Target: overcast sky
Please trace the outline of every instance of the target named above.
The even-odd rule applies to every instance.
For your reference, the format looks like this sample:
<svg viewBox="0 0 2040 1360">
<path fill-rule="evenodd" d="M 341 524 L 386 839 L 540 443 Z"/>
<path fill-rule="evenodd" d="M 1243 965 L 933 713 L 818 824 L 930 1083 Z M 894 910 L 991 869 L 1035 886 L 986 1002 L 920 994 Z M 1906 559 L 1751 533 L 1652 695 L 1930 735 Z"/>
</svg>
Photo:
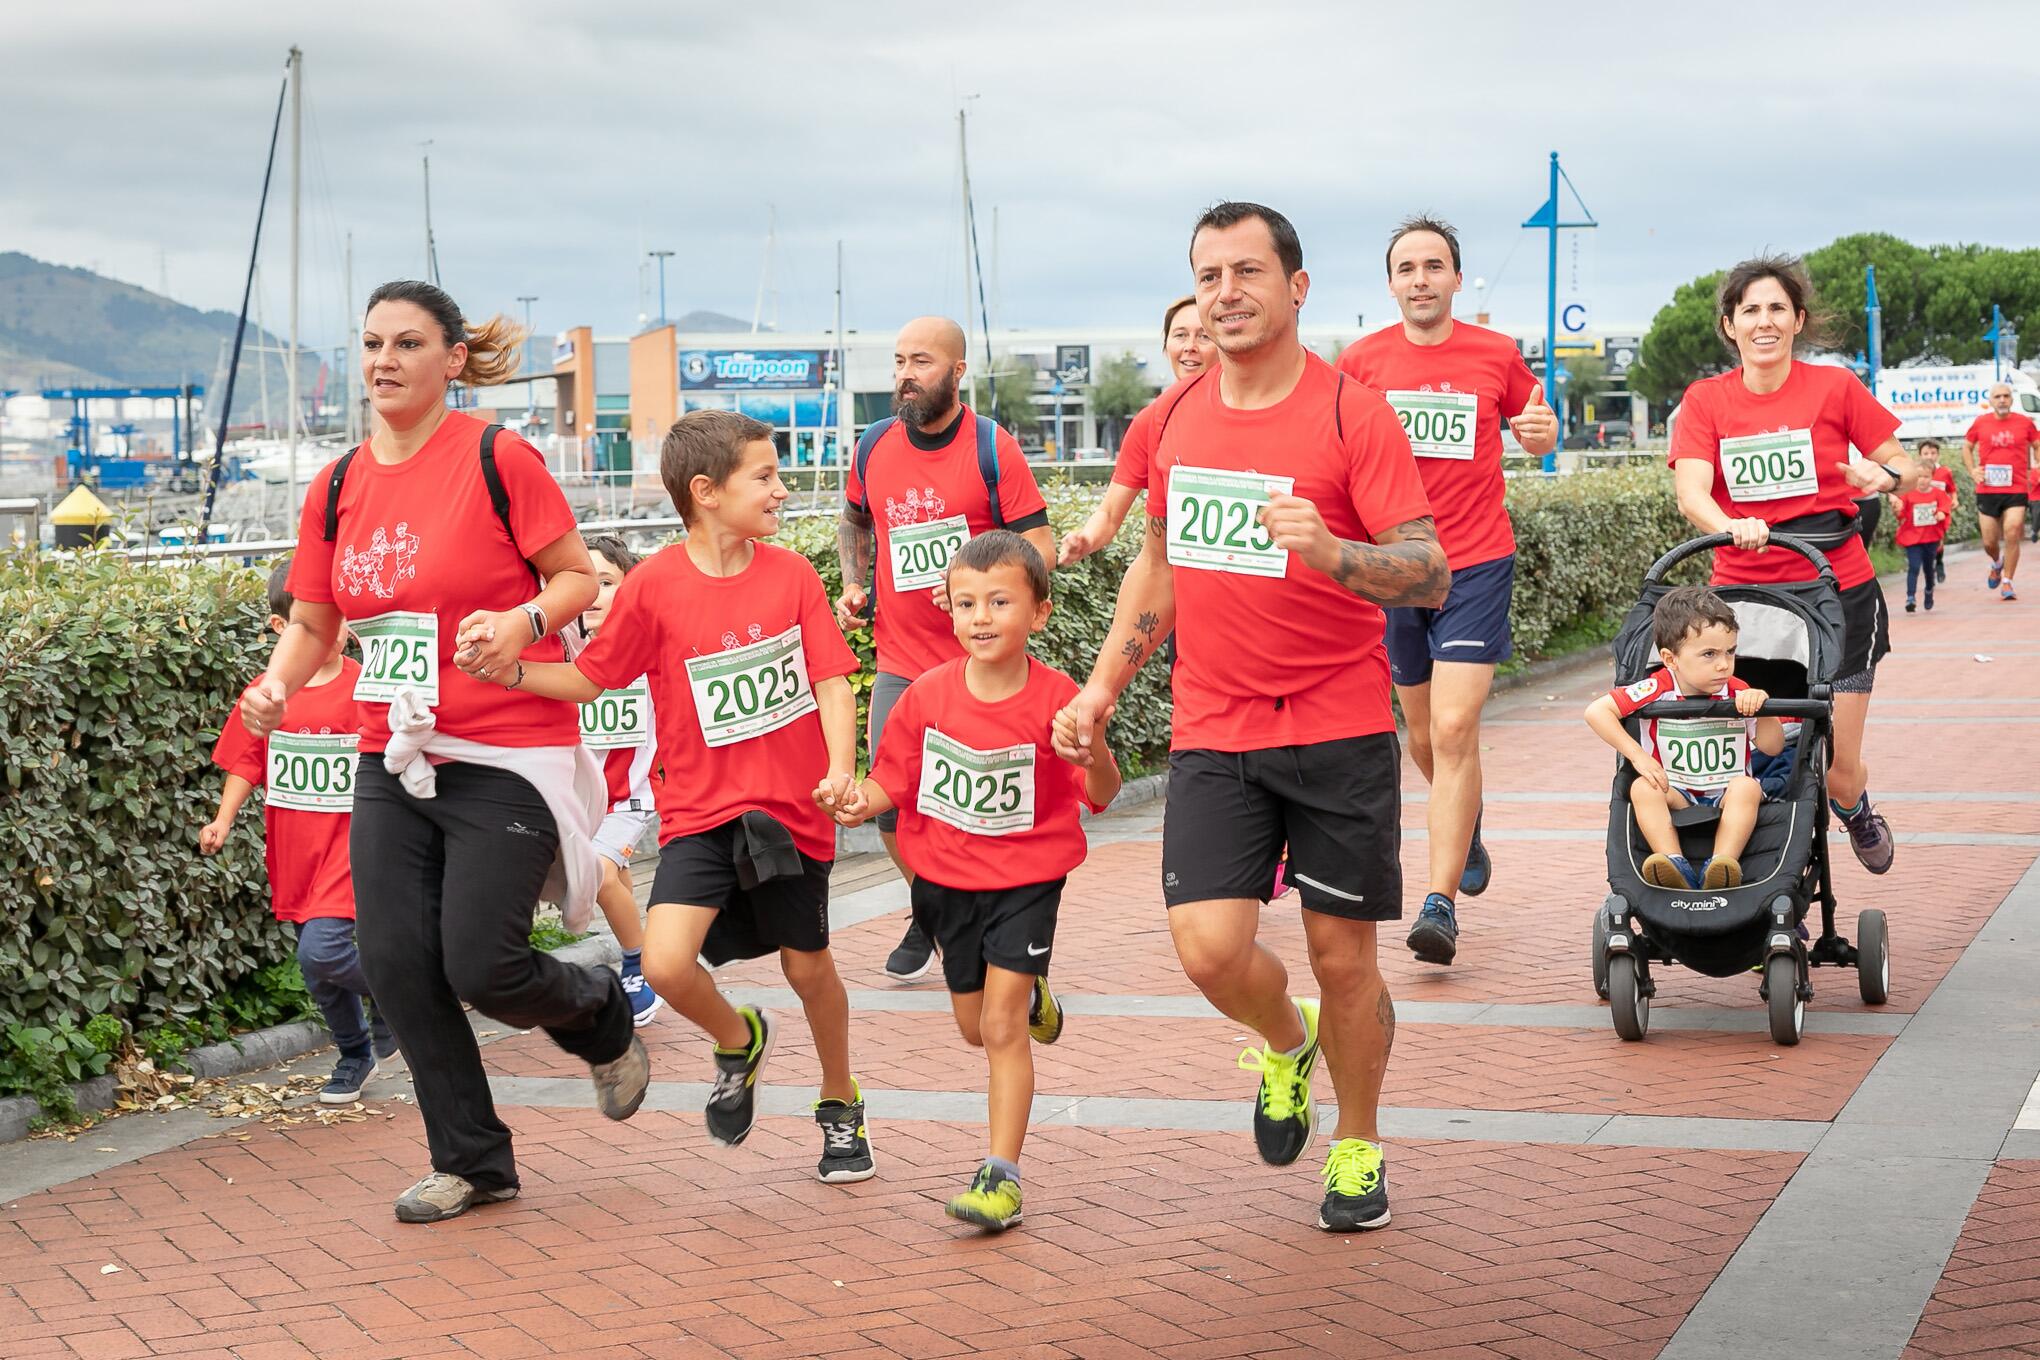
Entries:
<svg viewBox="0 0 2040 1360">
<path fill-rule="evenodd" d="M 353 232 L 355 293 L 424 268 L 420 142 L 431 138 L 433 214 L 443 281 L 475 318 L 536 293 L 535 328 L 630 333 L 659 303 L 640 289 L 643 251 L 668 248 L 667 309 L 752 314 L 771 209 L 779 226 L 772 278 L 782 330 L 830 324 L 836 240 L 845 244 L 847 324 L 886 332 L 920 311 L 957 311 L 962 289 L 956 107 L 967 95 L 981 253 L 995 274 L 994 326 L 1158 324 L 1160 306 L 1187 287 L 1186 230 L 1201 206 L 1223 197 L 1265 200 L 1296 220 L 1313 280 L 1307 319 L 1370 328 L 1391 316 L 1379 252 L 1397 216 L 1432 209 L 1461 228 L 1468 281 L 1488 279 L 1497 322 L 1531 324 L 1543 314 L 1543 239 L 1518 226 L 1541 202 L 1552 148 L 1602 226 L 1582 253 L 1579 289 L 1599 321 L 1647 320 L 1678 283 L 1762 248 L 1811 249 L 1849 231 L 1886 230 L 1916 240 L 2033 245 L 2040 236 L 2040 164 L 2033 129 L 2040 46 L 2009 3 L 1632 4 L 1310 3 L 1000 5 L 535 3 L 319 6 L 94 1 L 11 10 L 0 38 L 0 248 L 93 268 L 206 307 L 236 308 L 285 51 L 306 49 L 305 341 L 337 344 L 343 330 L 340 233 Z M 266 321 L 284 329 L 288 161 L 279 165 L 264 249 Z"/>
</svg>

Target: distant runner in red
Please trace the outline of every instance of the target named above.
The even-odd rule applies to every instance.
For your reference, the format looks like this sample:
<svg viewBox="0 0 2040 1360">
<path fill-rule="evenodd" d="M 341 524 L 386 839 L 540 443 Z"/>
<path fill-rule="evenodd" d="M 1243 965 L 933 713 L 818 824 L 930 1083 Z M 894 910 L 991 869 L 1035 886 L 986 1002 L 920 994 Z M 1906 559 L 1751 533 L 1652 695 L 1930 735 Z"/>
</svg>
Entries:
<svg viewBox="0 0 2040 1360">
<path fill-rule="evenodd" d="M 1541 456 L 1557 446 L 1558 422 L 1512 339 L 1453 318 L 1452 299 L 1463 285 L 1460 245 L 1453 227 L 1431 217 L 1410 217 L 1396 228 L 1386 252 L 1388 282 L 1403 321 L 1353 343 L 1340 358 L 1339 369 L 1384 394 L 1408 435 L 1453 575 L 1443 607 L 1388 609 L 1386 643 L 1396 691 L 1406 721 L 1412 758 L 1431 786 L 1428 813 L 1429 892 L 1406 943 L 1422 961 L 1450 965 L 1457 952 L 1456 897 L 1485 892 L 1493 867 L 1478 834 L 1481 807 L 1480 716 L 1497 664 L 1513 654 L 1509 616 L 1515 569 L 1515 542 L 1504 498 L 1501 427 L 1506 419 L 1526 453 Z"/>
<path fill-rule="evenodd" d="M 1095 729 L 1107 722 L 1127 682 L 1173 630 L 1178 643 L 1162 874 L 1171 934 L 1186 975 L 1218 1010 L 1262 1039 L 1239 1062 L 1262 1075 L 1252 1117 L 1258 1154 L 1270 1165 L 1292 1164 L 1310 1146 L 1317 1127 L 1311 1080 L 1321 1049 L 1336 1085 L 1339 1112 L 1317 1222 L 1328 1231 L 1369 1230 L 1390 1221 L 1377 1109 L 1394 1030 L 1394 1009 L 1376 959 L 1377 923 L 1401 918 L 1399 754 L 1383 640 L 1383 607 L 1443 604 L 1450 576 L 1407 437 L 1383 398 L 1308 351 L 1297 338 L 1298 314 L 1310 288 L 1294 226 L 1261 204 L 1229 201 L 1210 208 L 1195 225 L 1190 252 L 1199 310 L 1220 351 L 1220 366 L 1174 387 L 1160 406 L 1143 550 L 1122 581 L 1113 622 L 1087 684 L 1056 719 L 1056 752 L 1088 766 Z M 1290 996 L 1284 962 L 1257 940 L 1260 909 L 1285 842 L 1321 1000 Z"/>
<path fill-rule="evenodd" d="M 1952 470 L 1941 464 L 1941 446 L 1935 439 L 1921 439 L 1915 446 L 1914 459 L 1922 474 L 1947 494 L 1952 505 L 1957 494 L 1957 484 Z M 1945 532 L 1942 540 L 1935 545 L 1932 579 L 1936 584 L 1945 583 L 1946 577 L 1945 558 Z"/>
<path fill-rule="evenodd" d="M 2040 430 L 2028 416 L 2014 411 L 2011 385 L 1997 382 L 1988 392 L 1989 412 L 1977 418 L 1965 432 L 1965 455 L 1974 485 L 1983 547 L 1991 563 L 1986 586 L 1999 590 L 2004 601 L 2016 600 L 2014 577 L 2021 556 L 2022 534 L 2029 507 L 2029 483 L 2040 470 Z"/>
<path fill-rule="evenodd" d="M 1828 556 L 1840 588 L 1843 619 L 1842 651 L 1834 690 L 1834 729 L 1828 785 L 1832 809 L 1848 830 L 1856 856 L 1871 873 L 1885 873 L 1896 855 L 1891 829 L 1869 800 L 1862 742 L 1877 662 L 1890 651 L 1888 610 L 1856 525 L 1856 498 L 1867 491 L 1897 494 L 1923 481 L 1895 435 L 1900 423 L 1846 367 L 1795 362 L 1793 347 L 1806 328 L 1812 288 L 1798 259 L 1767 256 L 1742 262 L 1727 272 L 1718 295 L 1717 326 L 1738 367 L 1692 384 L 1685 393 L 1668 456 L 1681 512 L 1702 534 L 1729 533 L 1734 543 L 1716 550 L 1712 585 L 1812 579 L 1814 567 L 1798 553 L 1766 550 L 1773 529 L 1806 540 Z"/>
<path fill-rule="evenodd" d="M 860 627 L 868 607 L 873 624 L 877 668 L 869 700 L 869 750 L 875 758 L 889 712 L 913 679 L 965 653 L 953 631 L 944 576 L 952 556 L 968 539 L 996 527 L 1022 534 L 1049 563 L 1056 559 L 1053 531 L 1032 471 L 1013 437 L 959 401 L 959 383 L 967 369 L 965 337 L 960 327 L 944 317 L 923 317 L 906 324 L 895 342 L 893 416 L 865 430 L 847 477 L 838 544 L 843 590 L 837 604 L 837 620 L 845 630 Z M 935 945 L 912 919 L 884 970 L 895 981 L 912 982 L 929 972 Z M 895 813 L 876 817 L 887 851 L 904 878 L 913 879 L 897 848 Z"/>
</svg>

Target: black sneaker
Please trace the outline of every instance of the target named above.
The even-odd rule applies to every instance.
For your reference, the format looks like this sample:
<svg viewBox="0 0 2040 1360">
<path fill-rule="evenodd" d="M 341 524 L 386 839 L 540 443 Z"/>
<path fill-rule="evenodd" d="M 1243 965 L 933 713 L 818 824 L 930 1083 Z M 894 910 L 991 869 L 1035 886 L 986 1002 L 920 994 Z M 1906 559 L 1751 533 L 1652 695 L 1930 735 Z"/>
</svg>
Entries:
<svg viewBox="0 0 2040 1360">
<path fill-rule="evenodd" d="M 369 1015 L 372 1047 L 378 1062 L 388 1061 L 399 1053 L 399 1045 L 397 1039 L 378 1009 L 369 1007 Z"/>
<path fill-rule="evenodd" d="M 1334 1142 L 1323 1175 L 1327 1192 L 1320 1208 L 1318 1226 L 1328 1231 L 1343 1232 L 1363 1231 L 1384 1227 L 1391 1222 L 1381 1148 L 1361 1138 L 1346 1138 Z"/>
<path fill-rule="evenodd" d="M 1916 612 L 1916 604 L 1915 599 L 1908 597 L 1905 602 L 1904 607 L 1904 612 L 1908 613 L 1912 613 Z"/>
<path fill-rule="evenodd" d="M 1491 881 L 1492 869 L 1491 859 L 1481 839 L 1481 819 L 1477 814 L 1476 823 L 1471 835 L 1468 854 L 1458 889 L 1463 896 L 1478 896 L 1485 892 Z"/>
<path fill-rule="evenodd" d="M 913 982 L 925 976 L 931 967 L 934 956 L 934 946 L 917 921 L 911 920 L 900 942 L 888 956 L 884 969 L 887 976 L 899 982 Z"/>
<path fill-rule="evenodd" d="M 817 1169 L 820 1181 L 833 1184 L 858 1182 L 869 1179 L 876 1173 L 865 1124 L 865 1108 L 859 1088 L 853 1101 L 822 1100 L 814 1107 L 814 1117 L 823 1134 L 823 1150 Z"/>
<path fill-rule="evenodd" d="M 713 1141 L 725 1146 L 737 1146 L 747 1137 L 755 1121 L 756 1080 L 771 1050 L 777 1029 L 768 1013 L 757 1007 L 744 1006 L 737 1009 L 752 1031 L 752 1042 L 744 1051 L 732 1052 L 717 1048 L 713 1051 L 718 1074 L 705 1111 L 706 1128 Z"/>
<path fill-rule="evenodd" d="M 1438 892 L 1428 895 L 1417 919 L 1406 938 L 1406 943 L 1420 962 L 1449 966 L 1456 956 L 1457 930 L 1455 908 L 1452 901 Z"/>
<path fill-rule="evenodd" d="M 1941 584 L 1946 582 L 1946 576 L 1945 561 L 1937 556 L 1934 568 L 1935 584 Z"/>
<path fill-rule="evenodd" d="M 327 1105 L 346 1105 L 358 1100 L 366 1082 L 375 1075 L 378 1065 L 371 1053 L 357 1056 L 342 1056 L 338 1061 L 329 1079 L 319 1093 L 319 1103 Z"/>
<path fill-rule="evenodd" d="M 1262 1073 L 1254 1109 L 1253 1125 L 1258 1154 L 1265 1163 L 1278 1166 L 1293 1163 L 1309 1144 L 1315 1134 L 1317 1113 L 1311 1090 L 1311 1078 L 1319 1053 L 1318 1031 L 1319 1003 L 1309 999 L 1292 997 L 1303 1023 L 1306 1039 L 1300 1053 L 1292 1054 L 1264 1047 L 1246 1049 L 1239 1055 L 1238 1067 Z"/>
</svg>

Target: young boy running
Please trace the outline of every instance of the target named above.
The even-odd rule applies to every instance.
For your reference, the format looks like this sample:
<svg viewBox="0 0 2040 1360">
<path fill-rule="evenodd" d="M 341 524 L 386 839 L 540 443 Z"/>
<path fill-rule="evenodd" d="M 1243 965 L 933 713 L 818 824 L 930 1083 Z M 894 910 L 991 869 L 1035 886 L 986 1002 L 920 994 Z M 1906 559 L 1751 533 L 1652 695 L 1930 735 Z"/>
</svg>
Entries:
<svg viewBox="0 0 2040 1360">
<path fill-rule="evenodd" d="M 638 843 L 656 816 L 654 783 L 658 776 L 655 716 L 648 685 L 643 677 L 579 706 L 582 744 L 602 755 L 610 805 L 593 841 L 606 866 L 596 900 L 621 950 L 620 976 L 637 1028 L 649 1023 L 661 1008 L 662 1000 L 644 979 L 642 971 L 643 934 L 629 865 Z M 584 535 L 596 573 L 599 589 L 594 603 L 580 616 L 585 637 L 597 636 L 624 578 L 641 561 L 618 535 Z"/>
<path fill-rule="evenodd" d="M 362 1002 L 370 997 L 357 948 L 349 842 L 359 716 L 353 693 L 360 666 L 342 654 L 347 634 L 343 628 L 320 670 L 287 702 L 281 723 L 265 741 L 250 734 L 235 708 L 220 731 L 212 759 L 227 774 L 216 815 L 197 835 L 201 851 L 209 856 L 223 848 L 240 809 L 255 787 L 265 787 L 265 856 L 274 915 L 295 926 L 297 957 L 307 988 L 333 1036 L 339 1058 L 318 1099 L 326 1105 L 354 1102 L 382 1061 L 397 1053 L 397 1042 L 380 1016 L 366 1024 Z M 286 585 L 292 561 L 288 557 L 274 566 L 268 579 L 269 631 L 280 635 L 287 626 L 293 602 Z"/>
<path fill-rule="evenodd" d="M 644 677 L 654 706 L 663 782 L 657 791 L 662 849 L 644 931 L 643 972 L 660 998 L 712 1037 L 717 1078 L 705 1112 L 709 1137 L 726 1147 L 742 1143 L 755 1122 L 757 1080 L 775 1039 L 776 1021 L 759 1007 L 731 1007 L 702 965 L 775 953 L 805 1011 L 823 1072 L 815 1117 L 824 1134 L 818 1176 L 829 1183 L 867 1180 L 874 1172 L 859 1086 L 849 1070 L 847 996 L 829 950 L 828 883 L 834 856 L 834 824 L 815 802 L 818 791 L 838 798 L 852 786 L 856 740 L 854 700 L 848 679 L 858 665 L 837 627 L 820 578 L 801 555 L 760 541 L 778 531 L 786 489 L 769 427 L 732 411 L 687 412 L 668 432 L 661 451 L 661 477 L 688 530 L 684 544 L 660 552 L 623 579 L 597 639 L 571 663 L 523 664 L 502 678 L 509 686 L 583 703 Z"/>
<path fill-rule="evenodd" d="M 998 1232 L 1021 1221 L 1020 1159 L 1033 1093 L 1030 1037 L 1051 1044 L 1061 1035 L 1062 1012 L 1047 984 L 1058 908 L 1066 876 L 1086 858 L 1078 803 L 1102 811 L 1122 782 L 1098 724 L 1088 771 L 1056 758 L 1051 743 L 1054 716 L 1078 693 L 1074 680 L 1027 655 L 1028 638 L 1045 627 L 1051 611 L 1048 568 L 1035 546 L 1011 531 L 994 530 L 969 539 L 952 558 L 945 577 L 954 632 L 967 655 L 935 667 L 907 687 L 890 716 L 870 776 L 845 798 L 817 789 L 817 802 L 851 827 L 898 807 L 898 845 L 912 875 L 913 917 L 938 945 L 958 1027 L 966 1042 L 988 1054 L 990 1151 L 968 1190 L 947 1202 L 948 1215 Z"/>
<path fill-rule="evenodd" d="M 1890 498 L 1895 518 L 1895 544 L 1905 551 L 1907 562 L 1905 612 L 1915 612 L 1918 578 L 1925 575 L 1924 604 L 1928 612 L 1933 610 L 1938 556 L 1941 552 L 1954 506 L 1953 495 L 1931 476 L 1917 488 Z"/>
<path fill-rule="evenodd" d="M 1763 797 L 1761 786 L 1749 772 L 1751 747 L 1773 757 L 1784 750 L 1784 734 L 1778 719 L 1754 717 L 1769 696 L 1734 677 L 1738 622 L 1728 604 L 1705 586 L 1684 586 L 1665 593 L 1653 610 L 1653 630 L 1662 666 L 1641 681 L 1597 698 L 1584 713 L 1589 727 L 1638 771 L 1629 793 L 1639 828 L 1652 851 L 1642 866 L 1645 881 L 1659 887 L 1719 890 L 1741 886 L 1740 856 L 1754 828 Z M 1630 738 L 1621 721 L 1652 701 L 1707 696 L 1733 700 L 1740 719 L 1651 719 L 1643 724 L 1643 742 Z M 1697 870 L 1683 854 L 1671 812 L 1698 804 L 1720 808 L 1713 855 Z"/>
</svg>

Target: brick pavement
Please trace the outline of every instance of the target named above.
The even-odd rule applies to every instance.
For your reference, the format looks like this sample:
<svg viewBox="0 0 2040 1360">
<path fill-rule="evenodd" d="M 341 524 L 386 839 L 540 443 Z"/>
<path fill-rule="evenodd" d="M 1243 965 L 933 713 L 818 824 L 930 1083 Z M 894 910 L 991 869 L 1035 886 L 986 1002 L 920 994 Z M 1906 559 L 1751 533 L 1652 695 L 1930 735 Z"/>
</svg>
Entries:
<svg viewBox="0 0 2040 1360">
<path fill-rule="evenodd" d="M 0 1355 L 18 1356 L 859 1356 L 1221 1356 L 1644 1357 L 1658 1354 L 1802 1164 L 1798 1152 L 1506 1142 L 1479 1137 L 1392 1145 L 1393 1228 L 1354 1240 L 1314 1231 L 1315 1163 L 1262 1167 L 1242 1133 L 1050 1124 L 1030 1135 L 1027 1223 L 1001 1239 L 978 1238 L 939 1214 L 982 1150 L 982 1128 L 969 1121 L 874 1120 L 882 1175 L 858 1187 L 824 1187 L 812 1179 L 813 1125 L 772 1116 L 736 1151 L 709 1146 L 694 1110 L 649 1110 L 618 1126 L 583 1108 L 514 1106 L 524 1197 L 430 1229 L 394 1224 L 387 1201 L 425 1168 L 418 1118 L 385 1077 L 368 1124 L 224 1133 L 89 1175 L 69 1175 L 0 1209 Z M 1869 739 L 1874 792 L 2013 795 L 1998 802 L 1889 801 L 1904 846 L 1893 874 L 1874 879 L 1840 853 L 1844 930 L 1865 905 L 1891 914 L 1894 1028 L 1921 1007 L 2040 852 L 2031 765 L 1989 753 L 2032 748 L 2040 625 L 1951 581 L 1934 616 L 1898 616 Z M 1390 1104 L 1459 1110 L 1771 1120 L 1824 1129 L 1902 1034 L 1815 1033 L 1783 1050 L 1759 1033 L 1675 1029 L 1673 1008 L 1758 1009 L 1754 979 L 1707 979 L 1665 967 L 1650 1041 L 1624 1046 L 1604 1025 L 1404 1021 L 1384 1097 Z M 1385 933 L 1383 963 L 1399 1000 L 1588 1006 L 1587 915 L 1600 898 L 1609 760 L 1576 719 L 1601 676 L 1564 678 L 1495 701 L 1485 757 L 1491 791 L 1538 797 L 1489 803 L 1497 883 L 1463 911 L 1462 961 L 1449 971 L 1418 965 Z M 2040 1162 L 2004 1161 L 1989 1176 L 1908 1355 L 2040 1355 Z M 1057 989 L 1095 999 L 1193 996 L 1173 958 L 1158 889 L 1157 810 L 1115 816 L 1067 895 L 1056 951 Z M 1244 1102 L 1253 1079 L 1232 1066 L 1241 1031 L 1225 1019 L 1074 1014 L 1063 1044 L 1037 1053 L 1042 1094 Z M 878 1009 L 856 1015 L 856 1065 L 872 1089 L 981 1092 L 982 1059 L 961 1045 L 945 1012 Z M 893 914 L 839 931 L 835 951 L 852 988 L 885 988 L 877 970 L 901 926 Z M 541 1035 L 492 1035 L 486 1059 L 502 1075 L 582 1077 Z M 704 1081 L 704 1046 L 670 1015 L 646 1031 L 659 1081 Z M 796 1087 L 816 1080 L 812 1044 L 792 1010 L 768 1079 Z M 1309 986 L 1294 900 L 1264 913 L 1263 936 Z M 1862 1013 L 1851 973 L 1817 972 L 1817 1011 Z M 778 986 L 777 968 L 762 960 L 723 970 L 732 985 Z M 1412 834 L 1402 859 L 1417 884 L 1425 844 Z M 873 881 L 868 863 L 843 868 L 844 891 Z M 1411 800 L 1404 825 L 1421 831 L 1423 803 Z M 122 1139 L 120 1120 L 84 1139 Z M 0 1156 L 48 1157 L 42 1143 Z"/>
</svg>

